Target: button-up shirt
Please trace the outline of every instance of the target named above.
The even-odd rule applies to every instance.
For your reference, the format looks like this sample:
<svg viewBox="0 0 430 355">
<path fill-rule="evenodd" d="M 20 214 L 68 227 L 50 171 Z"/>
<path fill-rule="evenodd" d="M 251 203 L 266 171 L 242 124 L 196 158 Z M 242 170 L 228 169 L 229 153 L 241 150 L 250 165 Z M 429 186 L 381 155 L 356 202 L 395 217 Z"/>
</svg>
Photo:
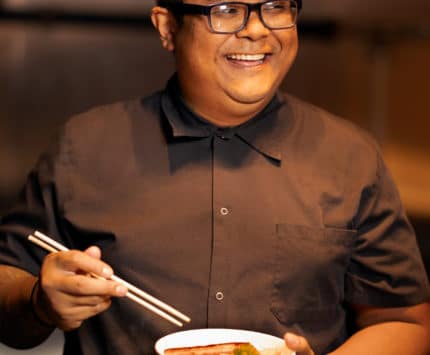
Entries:
<svg viewBox="0 0 430 355">
<path fill-rule="evenodd" d="M 2 220 L 0 244 L 0 262 L 24 268 L 37 275 L 45 253 L 21 238 L 29 231 L 39 229 L 71 248 L 83 249 L 93 244 L 101 246 L 103 259 L 112 266 L 116 274 L 189 315 L 193 321 L 184 329 L 215 327 L 249 329 L 282 337 L 287 330 L 306 336 L 317 354 L 333 350 L 349 336 L 347 303 L 367 304 L 378 306 L 401 306 L 415 304 L 428 298 L 428 284 L 413 232 L 376 144 L 363 132 L 349 123 L 288 95 L 277 94 L 262 112 L 244 124 L 230 128 L 219 128 L 193 113 L 180 96 L 178 85 L 173 77 L 166 90 L 146 98 L 100 107 L 72 118 L 64 127 L 56 144 L 41 159 L 30 175 L 21 204 Z M 126 299 L 115 299 L 109 310 L 84 322 L 78 330 L 66 334 L 65 354 L 152 354 L 155 340 L 180 329 Z"/>
</svg>

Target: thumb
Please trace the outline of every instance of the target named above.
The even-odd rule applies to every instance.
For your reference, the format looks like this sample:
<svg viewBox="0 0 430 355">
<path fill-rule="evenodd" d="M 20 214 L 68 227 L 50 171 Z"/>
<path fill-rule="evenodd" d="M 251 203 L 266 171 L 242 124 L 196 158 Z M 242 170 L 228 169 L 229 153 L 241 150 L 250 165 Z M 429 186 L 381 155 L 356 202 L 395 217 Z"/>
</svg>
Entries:
<svg viewBox="0 0 430 355">
<path fill-rule="evenodd" d="M 287 347 L 294 351 L 299 355 L 315 355 L 308 342 L 306 338 L 296 335 L 292 333 L 286 333 L 284 337 Z"/>
</svg>

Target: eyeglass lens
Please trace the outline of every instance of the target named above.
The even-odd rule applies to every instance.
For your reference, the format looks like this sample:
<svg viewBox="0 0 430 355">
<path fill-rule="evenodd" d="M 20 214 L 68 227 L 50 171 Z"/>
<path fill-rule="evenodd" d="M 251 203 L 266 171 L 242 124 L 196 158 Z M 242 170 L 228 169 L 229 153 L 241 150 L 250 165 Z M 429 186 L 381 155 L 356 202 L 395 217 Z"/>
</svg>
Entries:
<svg viewBox="0 0 430 355">
<path fill-rule="evenodd" d="M 246 24 L 249 17 L 249 9 L 247 4 L 237 3 L 225 3 L 212 7 L 210 14 L 210 24 L 214 32 L 231 33 L 241 30 Z M 273 29 L 279 29 L 292 27 L 296 24 L 297 10 L 297 6 L 295 2 L 290 0 L 279 0 L 262 3 L 260 7 L 260 18 L 266 27 Z"/>
</svg>

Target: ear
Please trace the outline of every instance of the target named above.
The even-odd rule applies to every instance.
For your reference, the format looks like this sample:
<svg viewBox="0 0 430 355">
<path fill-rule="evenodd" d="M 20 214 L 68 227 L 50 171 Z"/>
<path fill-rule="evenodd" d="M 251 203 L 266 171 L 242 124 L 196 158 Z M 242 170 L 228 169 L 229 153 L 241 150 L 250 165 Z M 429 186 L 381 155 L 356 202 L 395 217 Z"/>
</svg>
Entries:
<svg viewBox="0 0 430 355">
<path fill-rule="evenodd" d="M 158 31 L 161 39 L 162 45 L 166 50 L 170 51 L 174 51 L 174 35 L 177 29 L 177 24 L 176 20 L 174 16 L 168 9 L 158 6 L 157 6 L 152 9 L 151 14 L 151 19 L 154 26 Z"/>
</svg>

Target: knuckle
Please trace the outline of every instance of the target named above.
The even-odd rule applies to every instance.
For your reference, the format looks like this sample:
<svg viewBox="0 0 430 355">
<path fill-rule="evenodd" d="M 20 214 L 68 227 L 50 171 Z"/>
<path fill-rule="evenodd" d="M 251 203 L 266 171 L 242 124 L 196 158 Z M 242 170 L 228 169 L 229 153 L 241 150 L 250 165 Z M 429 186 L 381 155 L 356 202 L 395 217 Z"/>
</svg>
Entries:
<svg viewBox="0 0 430 355">
<path fill-rule="evenodd" d="M 51 262 L 56 260 L 57 256 L 56 253 L 50 253 L 46 255 L 43 261 L 42 268 L 47 265 Z"/>
<path fill-rule="evenodd" d="M 51 276 L 52 275 L 46 274 L 40 274 L 39 277 L 39 288 L 44 291 L 54 288 L 55 284 L 55 282 Z"/>
<path fill-rule="evenodd" d="M 115 296 L 118 292 L 118 285 L 114 283 L 110 285 L 109 294 Z"/>
<path fill-rule="evenodd" d="M 104 303 L 99 303 L 95 305 L 94 310 L 95 313 L 99 313 L 99 312 L 103 311 L 105 306 Z"/>
<path fill-rule="evenodd" d="M 97 305 L 98 307 L 98 312 L 101 312 L 106 310 L 110 307 L 111 303 L 111 300 L 109 299 L 107 300 L 105 300 Z"/>
<path fill-rule="evenodd" d="M 105 302 L 105 299 L 101 297 L 94 297 L 90 300 L 89 304 L 95 306 L 99 306 Z"/>
<path fill-rule="evenodd" d="M 100 304 L 100 298 L 95 296 L 93 297 L 89 297 L 86 302 L 86 304 L 90 305 L 91 306 L 96 306 L 99 302 Z"/>
<path fill-rule="evenodd" d="M 80 256 L 80 252 L 73 250 L 71 251 L 69 251 L 69 257 L 71 262 L 75 264 L 77 264 L 79 262 Z"/>
<path fill-rule="evenodd" d="M 85 283 L 87 277 L 85 276 L 77 276 L 75 280 L 75 286 L 76 290 L 80 293 L 84 290 L 86 286 Z"/>
</svg>

